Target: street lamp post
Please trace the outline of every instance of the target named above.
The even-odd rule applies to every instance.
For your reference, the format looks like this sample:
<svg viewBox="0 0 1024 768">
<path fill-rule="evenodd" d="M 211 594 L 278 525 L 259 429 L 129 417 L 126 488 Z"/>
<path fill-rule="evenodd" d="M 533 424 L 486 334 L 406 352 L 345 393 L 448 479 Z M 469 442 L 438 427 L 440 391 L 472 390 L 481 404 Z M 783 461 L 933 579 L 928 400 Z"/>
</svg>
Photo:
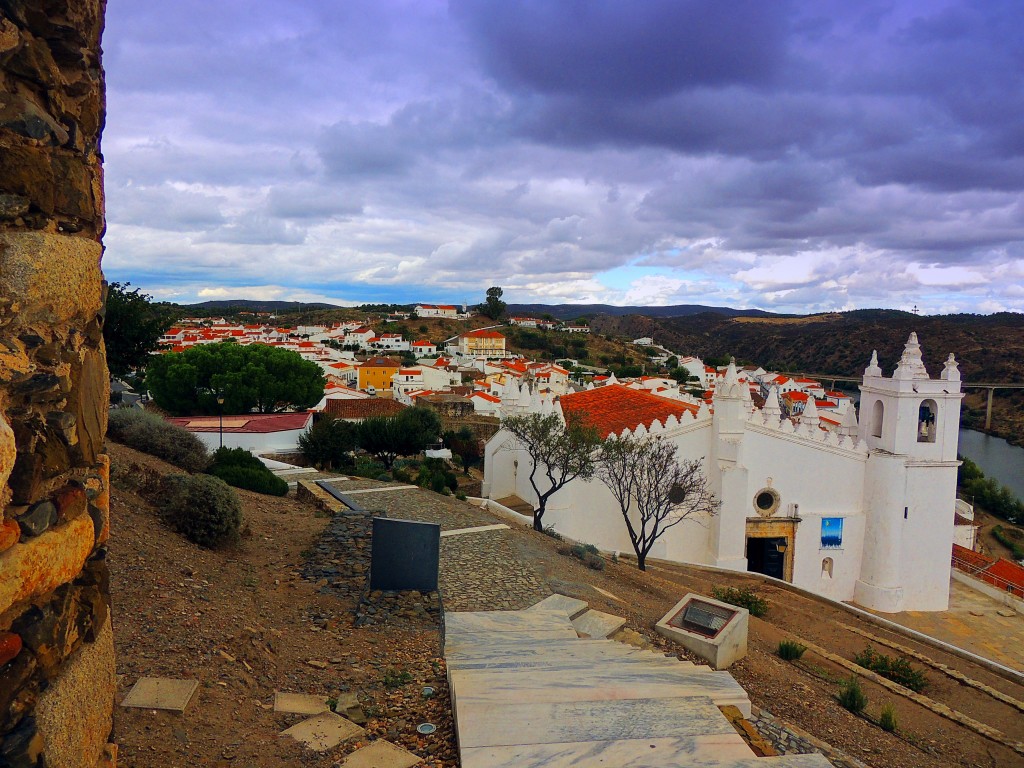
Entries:
<svg viewBox="0 0 1024 768">
<path fill-rule="evenodd" d="M 224 398 L 222 394 L 218 394 L 217 399 L 219 415 L 219 447 L 223 449 L 223 410 Z"/>
</svg>

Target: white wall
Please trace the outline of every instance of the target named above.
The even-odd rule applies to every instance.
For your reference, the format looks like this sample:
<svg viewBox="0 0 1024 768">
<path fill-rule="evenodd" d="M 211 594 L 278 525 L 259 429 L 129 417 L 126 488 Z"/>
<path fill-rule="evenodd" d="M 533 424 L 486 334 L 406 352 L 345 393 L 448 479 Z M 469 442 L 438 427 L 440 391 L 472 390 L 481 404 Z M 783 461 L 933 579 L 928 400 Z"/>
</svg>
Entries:
<svg viewBox="0 0 1024 768">
<path fill-rule="evenodd" d="M 292 451 L 298 449 L 298 438 L 307 430 L 301 429 L 268 433 L 242 433 L 224 432 L 223 437 L 223 446 L 231 448 L 243 448 L 254 453 L 270 453 L 282 451 Z M 195 435 L 209 448 L 211 452 L 220 447 L 220 432 L 196 432 Z"/>
</svg>

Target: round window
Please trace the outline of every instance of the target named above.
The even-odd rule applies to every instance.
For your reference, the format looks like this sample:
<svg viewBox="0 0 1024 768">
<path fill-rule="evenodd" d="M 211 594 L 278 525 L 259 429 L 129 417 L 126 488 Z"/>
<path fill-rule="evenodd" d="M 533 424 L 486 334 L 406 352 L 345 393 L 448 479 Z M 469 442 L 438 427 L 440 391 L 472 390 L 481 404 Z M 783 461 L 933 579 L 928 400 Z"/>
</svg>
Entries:
<svg viewBox="0 0 1024 768">
<path fill-rule="evenodd" d="M 764 488 L 756 493 L 754 497 L 754 504 L 755 508 L 760 515 L 765 517 L 770 516 L 779 508 L 780 502 L 780 496 L 774 489 L 768 488 Z"/>
</svg>

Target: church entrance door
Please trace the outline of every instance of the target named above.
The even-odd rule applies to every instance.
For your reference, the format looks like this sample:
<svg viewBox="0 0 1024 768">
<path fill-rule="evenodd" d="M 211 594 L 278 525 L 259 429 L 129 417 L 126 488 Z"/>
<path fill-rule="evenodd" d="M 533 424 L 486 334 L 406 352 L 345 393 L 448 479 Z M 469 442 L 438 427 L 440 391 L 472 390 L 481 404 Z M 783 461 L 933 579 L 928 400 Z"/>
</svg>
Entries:
<svg viewBox="0 0 1024 768">
<path fill-rule="evenodd" d="M 747 550 L 748 570 L 783 580 L 785 574 L 785 557 L 786 539 L 782 537 L 752 537 L 747 540 Z"/>
</svg>

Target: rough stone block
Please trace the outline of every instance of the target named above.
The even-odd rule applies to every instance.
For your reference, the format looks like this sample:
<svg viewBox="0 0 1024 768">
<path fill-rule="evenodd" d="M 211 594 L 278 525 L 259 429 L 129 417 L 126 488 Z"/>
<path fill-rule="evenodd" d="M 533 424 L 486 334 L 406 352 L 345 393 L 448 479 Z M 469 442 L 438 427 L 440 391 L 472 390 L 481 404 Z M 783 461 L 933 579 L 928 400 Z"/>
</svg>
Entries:
<svg viewBox="0 0 1024 768">
<path fill-rule="evenodd" d="M 78 768 L 96 765 L 104 754 L 112 727 L 112 717 L 116 687 L 113 634 L 110 622 L 106 623 L 94 642 L 82 645 L 62 667 L 60 673 L 39 698 L 36 715 L 39 731 L 43 736 L 46 744 L 46 765 L 50 768 Z"/>
<path fill-rule="evenodd" d="M 3 666 L 15 658 L 20 652 L 23 646 L 22 638 L 17 634 L 10 632 L 0 632 L 0 666 Z"/>
<path fill-rule="evenodd" d="M 94 526 L 89 516 L 82 516 L 70 522 L 47 531 L 42 535 L 16 545 L 0 555 L 0 614 L 17 602 L 50 592 L 75 578 L 81 571 L 93 547 L 94 539 Z"/>
<path fill-rule="evenodd" d="M 14 520 L 5 520 L 0 523 L 0 554 L 14 546 L 20 540 L 21 530 L 19 524 Z"/>
<path fill-rule="evenodd" d="M 100 271 L 101 246 L 99 242 L 83 237 L 40 232 L 4 231 L 0 233 L 0 273 L 5 277 L 0 283 L 0 296 L 17 298 L 24 308 L 14 322 L 28 326 L 37 323 L 56 326 L 77 321 L 84 324 L 93 318 L 102 308 L 102 279 Z"/>
</svg>

